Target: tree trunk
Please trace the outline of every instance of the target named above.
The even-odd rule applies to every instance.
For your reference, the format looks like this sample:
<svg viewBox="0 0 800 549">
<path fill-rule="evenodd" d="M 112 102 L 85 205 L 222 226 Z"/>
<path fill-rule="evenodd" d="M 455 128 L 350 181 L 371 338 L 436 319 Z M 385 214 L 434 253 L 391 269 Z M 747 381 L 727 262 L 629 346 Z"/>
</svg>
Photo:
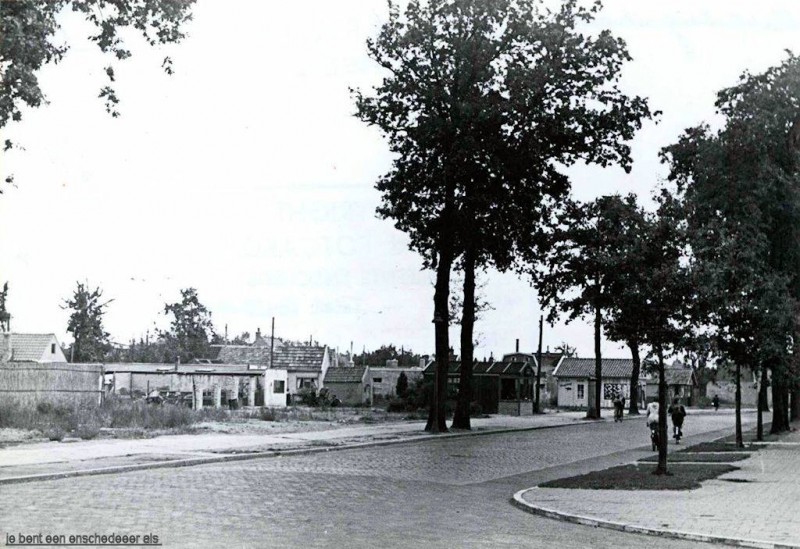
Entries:
<svg viewBox="0 0 800 549">
<path fill-rule="evenodd" d="M 736 384 L 735 395 L 735 442 L 737 447 L 743 447 L 741 412 L 741 366 L 737 361 L 735 372 L 735 380 Z"/>
<path fill-rule="evenodd" d="M 774 434 L 783 432 L 789 429 L 788 418 L 787 399 L 788 391 L 785 381 L 779 373 L 773 371 L 772 382 L 773 406 L 773 412 L 772 423 L 770 432 Z"/>
<path fill-rule="evenodd" d="M 434 298 L 434 312 L 436 365 L 431 402 L 428 419 L 425 430 L 432 433 L 447 432 L 445 417 L 445 404 L 447 393 L 447 387 L 450 349 L 449 340 L 449 295 L 450 277 L 453 260 L 452 252 L 446 247 L 439 252 Z"/>
<path fill-rule="evenodd" d="M 630 392 L 629 415 L 639 415 L 638 400 L 639 395 L 638 386 L 641 364 L 638 342 L 636 340 L 628 341 L 628 345 L 631 351 L 632 361 L 633 365 L 632 370 L 632 374 L 630 388 Z"/>
<path fill-rule="evenodd" d="M 791 392 L 790 411 L 790 421 L 795 421 L 800 420 L 800 387 L 796 386 Z"/>
<path fill-rule="evenodd" d="M 463 298 L 461 328 L 461 368 L 458 398 L 451 428 L 466 429 L 471 429 L 470 408 L 473 392 L 472 387 L 474 352 L 473 339 L 475 316 L 475 253 L 474 246 L 470 245 L 465 251 L 463 268 L 464 272 Z"/>
<path fill-rule="evenodd" d="M 658 365 L 659 383 L 658 387 L 659 417 L 658 431 L 659 435 L 658 460 L 658 464 L 654 473 L 658 475 L 663 475 L 668 474 L 667 463 L 667 391 L 665 376 L 665 368 L 662 348 L 657 345 L 656 350 L 658 358 Z"/>
<path fill-rule="evenodd" d="M 762 364 L 760 376 L 758 400 L 757 415 L 757 435 L 756 437 L 757 441 L 763 441 L 763 412 L 768 411 L 767 386 L 768 381 L 767 376 L 767 369 L 765 364 Z"/>
<path fill-rule="evenodd" d="M 539 325 L 539 338 L 536 358 L 537 366 L 535 380 L 535 394 L 534 413 L 542 413 L 542 408 L 540 402 L 540 391 L 541 369 L 542 360 L 543 326 L 543 316 L 540 316 Z"/>
<path fill-rule="evenodd" d="M 595 359 L 595 404 L 593 409 L 587 410 L 586 418 L 593 419 L 601 419 L 601 411 L 602 374 L 601 339 L 601 311 L 599 306 L 595 306 L 594 333 Z"/>
</svg>

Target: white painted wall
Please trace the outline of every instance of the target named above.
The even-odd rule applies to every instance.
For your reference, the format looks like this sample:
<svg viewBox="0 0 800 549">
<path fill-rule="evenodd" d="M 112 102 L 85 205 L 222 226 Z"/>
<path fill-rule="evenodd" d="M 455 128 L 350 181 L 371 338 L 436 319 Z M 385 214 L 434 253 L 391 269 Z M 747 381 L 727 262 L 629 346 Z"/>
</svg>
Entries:
<svg viewBox="0 0 800 549">
<path fill-rule="evenodd" d="M 286 395 L 289 390 L 289 376 L 287 370 L 279 369 L 264 370 L 264 405 L 272 407 L 286 407 Z M 283 381 L 283 393 L 276 393 L 275 390 L 276 381 Z"/>
</svg>

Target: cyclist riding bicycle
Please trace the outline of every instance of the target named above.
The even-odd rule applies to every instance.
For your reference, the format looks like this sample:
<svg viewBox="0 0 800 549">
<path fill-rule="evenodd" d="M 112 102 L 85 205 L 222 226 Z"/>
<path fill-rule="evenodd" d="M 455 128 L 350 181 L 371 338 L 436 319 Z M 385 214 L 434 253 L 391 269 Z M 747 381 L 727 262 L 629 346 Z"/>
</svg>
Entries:
<svg viewBox="0 0 800 549">
<path fill-rule="evenodd" d="M 648 404 L 647 409 L 646 421 L 650 430 L 652 446 L 652 450 L 655 451 L 658 446 L 658 434 L 659 412 L 659 404 L 656 402 L 652 402 Z"/>
</svg>

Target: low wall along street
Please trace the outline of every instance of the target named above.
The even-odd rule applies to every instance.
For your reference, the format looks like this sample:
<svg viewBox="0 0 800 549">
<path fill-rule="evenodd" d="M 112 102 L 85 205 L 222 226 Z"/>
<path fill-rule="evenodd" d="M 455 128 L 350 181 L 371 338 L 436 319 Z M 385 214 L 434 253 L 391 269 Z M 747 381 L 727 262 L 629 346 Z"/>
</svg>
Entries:
<svg viewBox="0 0 800 549">
<path fill-rule="evenodd" d="M 45 364 L 19 362 L 0 363 L 0 402 L 12 402 L 28 406 L 34 406 L 41 401 L 63 404 L 96 404 L 100 402 L 102 391 L 102 366 L 93 364 L 48 363 Z"/>
</svg>

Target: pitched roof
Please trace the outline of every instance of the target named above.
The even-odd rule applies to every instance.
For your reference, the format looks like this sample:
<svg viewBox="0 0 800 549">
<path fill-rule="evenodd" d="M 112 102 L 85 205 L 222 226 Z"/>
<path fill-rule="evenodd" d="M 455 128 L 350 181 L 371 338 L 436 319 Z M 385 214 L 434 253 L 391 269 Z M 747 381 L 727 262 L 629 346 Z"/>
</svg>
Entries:
<svg viewBox="0 0 800 549">
<path fill-rule="evenodd" d="M 332 367 L 327 370 L 324 380 L 324 383 L 360 383 L 362 380 L 367 367 Z"/>
<path fill-rule="evenodd" d="M 39 362 L 45 353 L 49 351 L 49 346 L 55 339 L 55 334 L 31 334 L 11 333 L 12 360 L 16 362 Z"/>
<path fill-rule="evenodd" d="M 317 346 L 283 346 L 274 348 L 272 359 L 272 367 L 277 369 L 321 371 L 325 351 L 325 347 Z M 251 364 L 270 365 L 270 347 L 256 347 L 248 345 L 223 345 L 219 347 L 214 361 L 232 364 Z"/>
<path fill-rule="evenodd" d="M 565 357 L 554 373 L 553 376 L 568 378 L 566 377 L 584 378 L 593 377 L 595 373 L 595 358 L 571 358 Z M 602 358 L 602 376 L 605 378 L 631 377 L 633 369 L 633 363 L 632 359 L 607 358 Z"/>
<path fill-rule="evenodd" d="M 526 361 L 475 361 L 473 365 L 473 375 L 494 375 L 517 376 L 521 375 L 526 376 L 530 375 L 534 372 L 533 367 L 534 363 Z M 448 376 L 452 376 L 460 374 L 461 368 L 461 361 L 450 361 L 448 368 Z M 436 372 L 436 362 L 434 360 L 424 369 L 423 374 L 432 375 Z"/>
</svg>

